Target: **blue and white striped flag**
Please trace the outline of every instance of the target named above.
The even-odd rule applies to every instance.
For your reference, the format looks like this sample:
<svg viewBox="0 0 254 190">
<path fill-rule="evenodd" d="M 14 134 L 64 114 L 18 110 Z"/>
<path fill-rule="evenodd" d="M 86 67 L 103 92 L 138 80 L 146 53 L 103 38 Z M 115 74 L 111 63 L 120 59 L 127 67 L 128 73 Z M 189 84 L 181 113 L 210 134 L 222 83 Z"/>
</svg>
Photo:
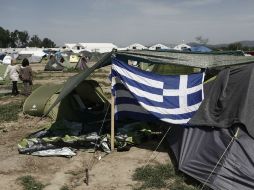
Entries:
<svg viewBox="0 0 254 190">
<path fill-rule="evenodd" d="M 159 119 L 166 122 L 176 124 L 187 124 L 191 118 L 198 109 L 203 99 L 203 89 L 204 73 L 199 73 L 187 75 L 172 75 L 168 76 L 164 75 L 159 75 L 154 73 L 143 71 L 137 68 L 131 66 L 115 58 L 112 58 L 112 70 L 111 77 L 115 77 L 112 81 L 112 91 L 115 97 L 115 113 L 116 119 L 120 119 L 122 117 L 129 117 L 141 120 Z"/>
</svg>

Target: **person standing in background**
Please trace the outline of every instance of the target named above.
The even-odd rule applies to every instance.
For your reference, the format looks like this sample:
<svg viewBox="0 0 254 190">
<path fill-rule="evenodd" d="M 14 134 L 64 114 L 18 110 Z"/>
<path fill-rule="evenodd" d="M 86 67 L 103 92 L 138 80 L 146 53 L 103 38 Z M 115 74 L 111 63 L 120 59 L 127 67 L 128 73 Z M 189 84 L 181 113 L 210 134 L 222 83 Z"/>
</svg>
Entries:
<svg viewBox="0 0 254 190">
<path fill-rule="evenodd" d="M 9 78 L 11 79 L 12 83 L 12 95 L 15 96 L 19 94 L 19 93 L 18 89 L 17 84 L 19 77 L 19 69 L 18 64 L 17 66 L 15 60 L 11 59 L 11 64 L 7 66 L 7 67 L 3 78 L 4 80 L 9 73 Z"/>
<path fill-rule="evenodd" d="M 20 71 L 20 75 L 19 75 L 21 80 L 23 81 L 24 86 L 24 90 L 23 94 L 26 96 L 29 96 L 31 94 L 32 88 L 32 83 L 33 85 L 32 81 L 33 79 L 31 66 L 30 68 L 28 59 L 25 58 L 22 62 L 22 65 Z"/>
</svg>

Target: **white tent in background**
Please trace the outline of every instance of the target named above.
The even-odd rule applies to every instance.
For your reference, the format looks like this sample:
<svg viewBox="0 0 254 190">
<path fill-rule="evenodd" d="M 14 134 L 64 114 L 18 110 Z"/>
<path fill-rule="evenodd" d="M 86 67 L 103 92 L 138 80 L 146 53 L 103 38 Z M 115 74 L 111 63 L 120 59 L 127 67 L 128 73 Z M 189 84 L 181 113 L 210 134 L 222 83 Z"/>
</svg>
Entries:
<svg viewBox="0 0 254 190">
<path fill-rule="evenodd" d="M 148 48 L 144 46 L 141 44 L 136 43 L 129 45 L 127 48 L 127 50 L 139 50 L 146 49 Z"/>
<path fill-rule="evenodd" d="M 117 49 L 117 46 L 112 43 L 78 43 L 77 45 L 72 48 L 72 50 L 76 53 L 80 53 L 78 52 L 83 51 L 85 50 L 90 52 L 94 52 L 103 53 L 110 52 L 114 49 Z"/>
<path fill-rule="evenodd" d="M 192 47 L 186 44 L 180 44 L 176 46 L 172 49 L 180 51 L 188 50 L 192 49 L 190 48 Z"/>
<path fill-rule="evenodd" d="M 32 55 L 29 57 L 29 61 L 33 63 L 38 62 L 40 62 L 44 55 L 45 57 L 46 53 L 42 51 L 44 50 L 41 48 L 27 48 L 19 52 L 19 55 Z"/>
<path fill-rule="evenodd" d="M 67 49 L 70 50 L 75 46 L 78 44 L 74 43 L 65 43 L 63 47 L 63 49 Z"/>
<path fill-rule="evenodd" d="M 149 46 L 149 50 L 166 50 L 170 49 L 170 48 L 162 44 L 157 44 L 155 45 L 154 45 L 150 47 Z"/>
<path fill-rule="evenodd" d="M 2 63 L 7 65 L 11 64 L 12 57 L 10 55 L 6 55 L 3 60 Z"/>
</svg>

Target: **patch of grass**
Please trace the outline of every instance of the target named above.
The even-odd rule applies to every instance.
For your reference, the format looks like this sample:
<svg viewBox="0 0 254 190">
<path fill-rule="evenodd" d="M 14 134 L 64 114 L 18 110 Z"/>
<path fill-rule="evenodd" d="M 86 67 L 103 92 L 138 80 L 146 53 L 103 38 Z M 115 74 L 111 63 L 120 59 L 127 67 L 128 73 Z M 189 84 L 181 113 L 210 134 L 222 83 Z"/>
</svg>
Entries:
<svg viewBox="0 0 254 190">
<path fill-rule="evenodd" d="M 185 178 L 181 175 L 177 174 L 173 166 L 169 164 L 159 164 L 155 165 L 149 165 L 145 167 L 137 168 L 132 176 L 133 180 L 141 182 L 139 186 L 134 188 L 135 190 L 156 189 L 164 188 L 168 188 L 171 190 L 198 190 L 198 188 L 194 186 L 185 184 Z"/>
<path fill-rule="evenodd" d="M 95 73 L 91 75 L 91 78 L 104 78 L 102 79 L 107 78 L 109 77 L 109 74 L 107 73 Z"/>
<path fill-rule="evenodd" d="M 1 105 L 0 106 L 0 121 L 16 121 L 18 118 L 18 113 L 23 110 L 22 109 L 23 102 L 12 102 L 12 103 Z"/>
<path fill-rule="evenodd" d="M 33 79 L 35 80 L 39 80 L 47 78 L 45 76 L 37 75 L 33 75 Z"/>
<path fill-rule="evenodd" d="M 77 69 L 73 67 L 69 67 L 71 68 L 64 68 L 63 72 L 65 73 L 69 73 L 67 72 L 72 73 L 78 73 L 83 71 L 80 71 Z"/>
<path fill-rule="evenodd" d="M 65 174 L 69 174 L 75 176 L 85 173 L 84 172 L 83 170 L 71 170 L 66 172 L 65 173 Z"/>
<path fill-rule="evenodd" d="M 70 190 L 68 186 L 66 185 L 65 185 L 61 187 L 60 190 Z"/>
<path fill-rule="evenodd" d="M 33 179 L 35 178 L 29 175 L 25 176 L 23 176 L 17 179 L 21 184 L 23 186 L 23 190 L 41 190 L 45 188 L 43 187 L 47 186 L 43 184 L 35 179 Z"/>
</svg>

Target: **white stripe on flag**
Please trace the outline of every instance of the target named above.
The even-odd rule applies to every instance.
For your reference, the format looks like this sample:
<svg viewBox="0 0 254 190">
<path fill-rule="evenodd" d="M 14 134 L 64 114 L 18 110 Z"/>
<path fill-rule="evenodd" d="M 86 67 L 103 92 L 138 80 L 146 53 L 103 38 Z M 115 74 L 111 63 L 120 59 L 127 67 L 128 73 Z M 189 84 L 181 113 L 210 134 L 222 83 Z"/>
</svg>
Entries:
<svg viewBox="0 0 254 190">
<path fill-rule="evenodd" d="M 147 91 L 140 90 L 140 89 L 127 84 L 126 82 L 125 84 L 131 92 L 135 94 L 140 97 L 144 97 L 145 98 L 150 99 L 157 102 L 163 102 L 163 96 L 161 95 L 159 95 L 147 92 Z"/>
<path fill-rule="evenodd" d="M 113 64 L 113 70 L 117 71 L 119 74 L 124 76 L 132 80 L 134 80 L 139 83 L 149 86 L 159 88 L 163 89 L 162 88 L 164 83 L 160 81 L 155 80 L 144 77 L 137 74 L 135 74 L 121 67 L 116 66 L 118 65 Z"/>
<path fill-rule="evenodd" d="M 191 118 L 187 119 L 180 119 L 176 120 L 165 118 L 160 119 L 165 122 L 177 124 L 184 124 L 188 123 L 188 122 L 190 119 Z"/>
<path fill-rule="evenodd" d="M 125 84 L 129 90 L 127 91 L 130 91 L 138 96 L 153 100 L 159 102 L 163 102 L 163 96 L 161 95 L 159 95 L 145 91 L 142 90 L 136 87 L 132 86 L 127 83 L 122 83 L 120 79 L 116 77 L 115 79 L 115 83 L 112 83 L 112 85 L 114 85 L 118 83 Z M 134 75 L 137 76 L 136 79 L 140 77 L 139 75 Z M 116 66 L 114 65 L 114 67 L 118 67 Z M 120 66 L 119 69 L 121 69 Z M 117 92 L 118 93 L 119 89 Z"/>
<path fill-rule="evenodd" d="M 201 102 L 191 106 L 189 106 L 185 108 L 167 108 L 157 107 L 145 104 L 146 103 L 140 102 L 139 102 L 141 106 L 145 109 L 150 111 L 153 112 L 161 114 L 184 114 L 192 112 L 197 110 L 199 107 L 201 103 Z"/>
</svg>

